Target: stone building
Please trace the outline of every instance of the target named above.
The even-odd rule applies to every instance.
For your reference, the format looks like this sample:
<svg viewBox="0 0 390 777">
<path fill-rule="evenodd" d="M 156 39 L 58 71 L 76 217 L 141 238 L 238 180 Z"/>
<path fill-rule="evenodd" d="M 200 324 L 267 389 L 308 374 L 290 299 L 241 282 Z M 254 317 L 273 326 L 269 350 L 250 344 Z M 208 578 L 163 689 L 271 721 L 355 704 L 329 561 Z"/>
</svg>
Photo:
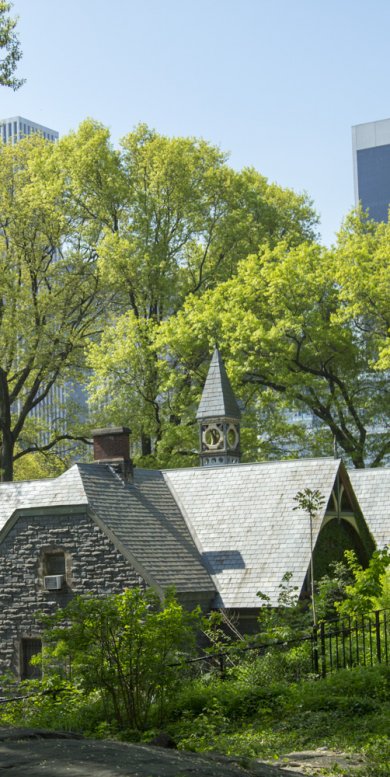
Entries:
<svg viewBox="0 0 390 777">
<path fill-rule="evenodd" d="M 76 464 L 58 478 L 20 483 L 0 484 L 0 673 L 10 669 L 23 678 L 31 674 L 30 657 L 41 649 L 38 612 L 50 613 L 62 606 L 74 595 L 92 593 L 100 597 L 136 585 L 153 587 L 162 599 L 165 589 L 174 585 L 178 598 L 186 607 L 219 608 L 237 616 L 241 630 L 251 630 L 260 605 L 258 591 L 268 596 L 271 603 L 276 605 L 282 576 L 290 571 L 293 583 L 304 596 L 310 589 L 309 573 L 311 550 L 309 517 L 296 507 L 295 495 L 305 488 L 321 491 L 325 504 L 313 522 L 314 569 L 317 580 L 327 569 L 330 561 L 341 559 L 345 548 L 354 548 L 361 562 L 367 562 L 374 544 L 343 463 L 333 459 L 310 459 L 266 463 L 240 464 L 239 410 L 217 349 L 213 357 L 199 409 L 201 467 L 160 471 L 133 469 L 129 456 L 129 430 L 122 427 L 97 430 L 94 434 L 94 464 Z"/>
</svg>

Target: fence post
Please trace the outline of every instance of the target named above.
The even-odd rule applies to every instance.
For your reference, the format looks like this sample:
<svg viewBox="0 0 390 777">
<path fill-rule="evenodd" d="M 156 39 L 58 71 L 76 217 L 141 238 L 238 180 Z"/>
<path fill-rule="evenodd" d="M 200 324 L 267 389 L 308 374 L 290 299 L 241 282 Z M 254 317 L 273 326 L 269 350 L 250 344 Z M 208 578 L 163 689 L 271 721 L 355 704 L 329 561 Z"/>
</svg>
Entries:
<svg viewBox="0 0 390 777">
<path fill-rule="evenodd" d="M 320 626 L 320 631 L 321 653 L 321 672 L 322 678 L 326 678 L 326 661 L 325 638 L 325 625 L 323 621 L 321 621 Z"/>
<path fill-rule="evenodd" d="M 318 648 L 318 629 L 316 624 L 314 624 L 313 627 L 312 637 L 313 653 L 313 660 L 314 670 L 315 674 L 319 674 Z"/>
<path fill-rule="evenodd" d="M 378 663 L 381 663 L 381 646 L 380 623 L 380 611 L 376 609 L 375 614 L 375 619 L 376 641 L 376 648 Z"/>
</svg>

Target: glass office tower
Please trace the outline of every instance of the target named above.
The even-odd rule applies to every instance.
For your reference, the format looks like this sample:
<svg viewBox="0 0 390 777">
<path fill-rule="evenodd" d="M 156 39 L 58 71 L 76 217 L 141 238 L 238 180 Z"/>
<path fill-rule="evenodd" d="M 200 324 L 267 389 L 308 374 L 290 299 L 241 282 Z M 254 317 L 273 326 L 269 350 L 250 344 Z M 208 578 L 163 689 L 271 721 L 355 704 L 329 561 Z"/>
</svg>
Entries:
<svg viewBox="0 0 390 777">
<path fill-rule="evenodd" d="M 390 118 L 379 121 L 361 124 L 352 127 L 352 137 L 354 176 L 355 198 L 356 205 L 360 201 L 364 209 L 369 211 L 370 217 L 379 222 L 388 220 L 388 213 L 390 202 Z"/>
<path fill-rule="evenodd" d="M 20 116 L 10 117 L 11 118 L 0 119 L 0 138 L 5 142 L 15 143 L 24 137 L 36 133 L 41 134 L 44 138 L 53 142 L 59 138 L 59 133 L 54 130 Z"/>
</svg>

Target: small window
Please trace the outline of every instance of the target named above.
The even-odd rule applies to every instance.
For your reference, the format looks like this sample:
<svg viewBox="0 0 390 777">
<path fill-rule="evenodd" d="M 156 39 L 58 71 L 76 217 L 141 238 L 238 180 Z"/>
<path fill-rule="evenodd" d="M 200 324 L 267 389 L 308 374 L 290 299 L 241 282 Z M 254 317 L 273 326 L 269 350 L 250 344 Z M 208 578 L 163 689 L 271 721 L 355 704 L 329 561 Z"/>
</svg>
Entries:
<svg viewBox="0 0 390 777">
<path fill-rule="evenodd" d="M 45 575 L 49 576 L 56 575 L 65 575 L 65 556 L 64 552 L 60 551 L 54 552 L 49 552 L 45 554 L 44 564 L 45 570 Z"/>
<path fill-rule="evenodd" d="M 37 664 L 31 664 L 31 659 L 36 656 L 40 655 L 42 652 L 42 641 L 38 638 L 23 638 L 21 641 L 21 679 L 39 679 L 42 675 L 42 670 L 41 663 Z"/>
</svg>

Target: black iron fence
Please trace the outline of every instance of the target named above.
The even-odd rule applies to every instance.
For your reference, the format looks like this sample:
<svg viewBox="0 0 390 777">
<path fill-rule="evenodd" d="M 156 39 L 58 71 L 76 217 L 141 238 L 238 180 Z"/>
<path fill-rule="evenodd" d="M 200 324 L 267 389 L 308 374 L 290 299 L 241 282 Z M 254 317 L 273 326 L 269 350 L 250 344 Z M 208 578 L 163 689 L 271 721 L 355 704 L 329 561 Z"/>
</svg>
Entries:
<svg viewBox="0 0 390 777">
<path fill-rule="evenodd" d="M 377 664 L 389 664 L 390 638 L 390 610 L 378 610 L 368 614 L 344 617 L 321 622 L 317 625 L 284 639 L 273 638 L 251 644 L 240 643 L 208 651 L 205 655 L 186 661 L 190 665 L 204 665 L 219 672 L 224 677 L 228 668 L 237 664 L 249 653 L 264 657 L 272 652 L 287 653 L 295 648 L 307 646 L 307 669 L 301 673 L 325 677 L 329 674 L 340 669 L 361 666 L 373 666 Z"/>
<path fill-rule="evenodd" d="M 390 616 L 390 610 L 378 610 L 370 614 L 345 617 L 330 621 L 321 622 L 318 627 L 313 629 L 313 666 L 315 671 L 324 677 L 328 674 L 341 668 L 360 666 L 372 666 L 376 664 L 389 664 Z"/>
</svg>

